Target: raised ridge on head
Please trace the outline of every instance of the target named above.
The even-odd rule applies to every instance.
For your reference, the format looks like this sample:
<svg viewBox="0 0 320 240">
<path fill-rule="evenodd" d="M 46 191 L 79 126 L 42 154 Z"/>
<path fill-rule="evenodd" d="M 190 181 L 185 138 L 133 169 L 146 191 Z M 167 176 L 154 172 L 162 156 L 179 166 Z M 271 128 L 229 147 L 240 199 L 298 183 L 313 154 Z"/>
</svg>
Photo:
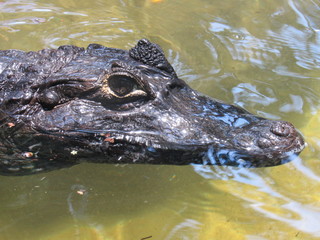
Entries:
<svg viewBox="0 0 320 240">
<path fill-rule="evenodd" d="M 148 40 L 146 39 L 142 39 L 140 40 L 139 40 L 135 47 L 131 48 L 129 51 L 129 55 L 134 59 L 145 64 L 155 67 L 168 73 L 173 75 L 177 75 L 176 74 L 173 68 L 167 60 L 163 51 L 160 46 L 154 43 L 152 43 Z"/>
</svg>

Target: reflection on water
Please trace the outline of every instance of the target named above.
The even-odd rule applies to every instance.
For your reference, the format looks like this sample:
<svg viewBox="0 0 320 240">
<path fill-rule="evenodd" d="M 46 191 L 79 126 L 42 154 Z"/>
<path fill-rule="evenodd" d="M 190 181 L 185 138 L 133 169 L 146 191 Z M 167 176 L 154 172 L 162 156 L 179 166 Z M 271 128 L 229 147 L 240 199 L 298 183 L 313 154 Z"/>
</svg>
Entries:
<svg viewBox="0 0 320 240">
<path fill-rule="evenodd" d="M 320 152 L 320 83 L 320 4 L 315 0 L 231 1 L 176 1 L 129 0 L 89 1 L 80 0 L 36 1 L 5 0 L 0 2 L 0 35 L 1 49 L 17 48 L 28 51 L 68 44 L 73 44 L 84 47 L 93 42 L 112 47 L 129 49 L 141 38 L 147 38 L 161 45 L 180 77 L 205 94 L 235 104 L 263 117 L 292 121 L 305 135 L 308 146 L 297 160 L 285 165 L 271 168 L 252 169 L 212 166 L 123 166 L 83 164 L 67 169 L 23 177 L 0 177 L 0 239 L 110 239 L 115 240 L 144 239 L 318 239 L 320 235 L 320 170 L 319 166 Z"/>
<path fill-rule="evenodd" d="M 238 198 L 243 199 L 250 208 L 262 214 L 267 218 L 273 219 L 285 223 L 294 228 L 300 231 L 309 233 L 320 238 L 319 222 L 320 216 L 320 206 L 305 205 L 286 195 L 286 193 L 281 193 L 277 191 L 277 184 L 278 179 L 262 176 L 248 169 L 236 169 L 224 168 L 223 171 L 212 169 L 208 166 L 196 166 L 194 170 L 207 179 L 221 179 L 225 180 L 225 184 L 220 184 L 217 186 L 213 183 L 216 188 L 224 189 Z M 291 171 L 299 171 L 310 180 L 315 181 L 318 186 L 320 186 L 320 176 L 318 176 L 309 169 L 302 165 L 301 159 L 297 159 L 293 164 Z"/>
<path fill-rule="evenodd" d="M 76 185 L 72 185 L 71 188 L 72 192 L 68 195 L 67 201 L 70 214 L 73 216 L 75 221 L 82 218 L 84 215 L 84 213 L 86 210 L 88 198 L 88 192 L 85 186 L 78 184 L 74 184 Z"/>
</svg>

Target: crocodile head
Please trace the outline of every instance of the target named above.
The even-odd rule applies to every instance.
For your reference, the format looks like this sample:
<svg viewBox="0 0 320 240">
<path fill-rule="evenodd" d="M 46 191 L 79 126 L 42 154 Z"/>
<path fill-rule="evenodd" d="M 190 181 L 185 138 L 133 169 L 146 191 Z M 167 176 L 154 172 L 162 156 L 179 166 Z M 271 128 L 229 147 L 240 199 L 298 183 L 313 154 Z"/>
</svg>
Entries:
<svg viewBox="0 0 320 240">
<path fill-rule="evenodd" d="M 129 51 L 109 48 L 96 44 L 90 44 L 86 50 L 72 46 L 63 46 L 56 50 L 46 50 L 26 53 L 14 50 L 1 51 L 0 55 L 1 69 L 0 114 L 1 132 L 0 159 L 3 171 L 37 171 L 50 168 L 50 166 L 72 164 L 82 159 L 91 161 L 112 163 L 199 164 L 213 164 L 255 167 L 274 166 L 288 161 L 304 148 L 304 140 L 292 124 L 284 121 L 274 121 L 255 116 L 240 108 L 205 96 L 192 89 L 182 80 L 178 78 L 173 68 L 168 62 L 159 46 L 144 39 Z"/>
</svg>

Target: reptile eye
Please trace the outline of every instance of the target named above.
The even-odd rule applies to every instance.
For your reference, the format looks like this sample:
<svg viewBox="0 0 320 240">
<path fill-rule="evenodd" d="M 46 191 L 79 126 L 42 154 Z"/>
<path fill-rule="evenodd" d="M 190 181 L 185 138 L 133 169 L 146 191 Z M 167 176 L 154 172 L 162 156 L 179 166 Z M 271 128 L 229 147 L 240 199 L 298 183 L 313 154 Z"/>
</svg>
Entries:
<svg viewBox="0 0 320 240">
<path fill-rule="evenodd" d="M 139 82 L 136 78 L 132 76 L 128 73 L 118 73 L 110 76 L 104 81 L 105 83 L 102 90 L 114 96 L 115 97 L 123 99 L 124 98 L 147 96 L 147 92 L 143 89 Z"/>
<path fill-rule="evenodd" d="M 117 95 L 121 97 L 123 97 L 127 95 L 137 88 L 136 80 L 133 78 L 129 76 L 123 75 L 114 75 L 109 77 L 108 82 L 109 88 Z"/>
</svg>

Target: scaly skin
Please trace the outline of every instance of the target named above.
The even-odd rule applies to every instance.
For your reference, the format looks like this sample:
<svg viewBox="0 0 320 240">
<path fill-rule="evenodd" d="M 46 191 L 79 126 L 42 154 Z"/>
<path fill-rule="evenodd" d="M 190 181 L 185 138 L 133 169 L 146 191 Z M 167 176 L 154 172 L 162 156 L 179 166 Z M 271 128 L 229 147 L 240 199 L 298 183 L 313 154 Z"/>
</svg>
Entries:
<svg viewBox="0 0 320 240">
<path fill-rule="evenodd" d="M 110 163 L 187 164 L 193 163 L 229 165 L 249 167 L 273 166 L 287 162 L 304 149 L 304 140 L 290 123 L 282 121 L 272 121 L 255 116 L 244 110 L 204 96 L 192 89 L 182 80 L 178 78 L 173 68 L 168 62 L 159 46 L 144 39 L 129 51 L 109 48 L 96 44 L 89 45 L 87 49 L 71 46 L 63 46 L 55 50 L 45 49 L 38 52 L 26 52 L 15 50 L 0 51 L 0 170 L 1 174 L 21 175 L 73 165 L 82 160 Z"/>
</svg>

